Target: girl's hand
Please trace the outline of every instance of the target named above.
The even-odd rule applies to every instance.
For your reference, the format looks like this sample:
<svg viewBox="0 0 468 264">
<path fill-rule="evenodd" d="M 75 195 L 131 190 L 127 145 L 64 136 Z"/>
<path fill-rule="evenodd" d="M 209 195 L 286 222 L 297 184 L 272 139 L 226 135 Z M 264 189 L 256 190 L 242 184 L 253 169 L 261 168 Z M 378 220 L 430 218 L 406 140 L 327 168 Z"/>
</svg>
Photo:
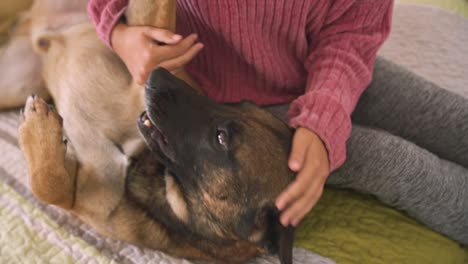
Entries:
<svg viewBox="0 0 468 264">
<path fill-rule="evenodd" d="M 158 66 L 162 67 L 174 73 L 182 68 L 203 48 L 203 44 L 194 42 L 197 40 L 197 35 L 192 34 L 185 38 L 170 31 L 153 27 L 139 26 L 129 26 L 124 23 L 120 22 L 114 28 L 111 35 L 111 43 L 115 51 L 124 62 L 136 82 L 141 85 L 145 83 L 151 71 Z"/>
<path fill-rule="evenodd" d="M 277 208 L 281 211 L 280 221 L 284 227 L 290 225 L 296 226 L 318 201 L 322 194 L 325 183 L 329 173 L 329 165 L 328 154 L 325 146 L 317 134 L 306 128 L 301 127 L 296 130 L 293 138 L 292 149 L 288 164 L 290 169 L 298 173 L 296 178 L 279 196 L 276 201 Z"/>
</svg>

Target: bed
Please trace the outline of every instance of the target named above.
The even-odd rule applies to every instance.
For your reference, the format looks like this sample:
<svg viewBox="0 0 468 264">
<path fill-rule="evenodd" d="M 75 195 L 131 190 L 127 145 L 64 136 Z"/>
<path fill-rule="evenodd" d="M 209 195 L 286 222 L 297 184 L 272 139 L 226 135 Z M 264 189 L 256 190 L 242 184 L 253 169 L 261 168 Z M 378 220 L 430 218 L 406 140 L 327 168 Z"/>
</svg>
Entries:
<svg viewBox="0 0 468 264">
<path fill-rule="evenodd" d="M 145 249 L 103 237 L 74 217 L 52 206 L 46 205 L 35 199 L 29 190 L 25 164 L 17 142 L 17 124 L 18 114 L 16 110 L 0 113 L 0 227 L 0 263 L 191 263 L 185 260 L 176 259 L 154 250 Z M 402 213 L 381 204 L 372 197 L 345 190 L 327 188 L 322 199 L 304 221 L 297 232 L 294 254 L 294 263 L 461 263 L 468 263 L 468 250 L 443 236 L 432 231 Z M 393 31 L 389 40 L 380 51 L 380 55 L 413 70 L 418 74 L 452 91 L 468 97 L 468 20 L 462 16 L 468 13 L 468 6 L 463 4 L 453 9 L 456 13 L 443 10 L 432 6 L 400 3 L 395 8 Z M 253 260 L 252 263 L 279 263 L 274 257 L 269 256 Z M 0 8 L 0 21 L 6 21 L 5 9 Z M 20 11 L 27 4 L 15 9 Z"/>
</svg>

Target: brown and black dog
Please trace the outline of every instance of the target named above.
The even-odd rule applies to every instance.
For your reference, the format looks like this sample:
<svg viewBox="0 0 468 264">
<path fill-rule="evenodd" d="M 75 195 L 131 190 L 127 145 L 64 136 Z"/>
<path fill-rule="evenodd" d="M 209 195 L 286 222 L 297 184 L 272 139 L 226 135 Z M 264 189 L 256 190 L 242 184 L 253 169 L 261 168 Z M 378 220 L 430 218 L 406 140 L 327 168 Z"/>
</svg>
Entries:
<svg viewBox="0 0 468 264">
<path fill-rule="evenodd" d="M 146 110 L 141 116 L 138 123 L 141 132 L 152 154 L 150 160 L 154 158 L 160 162 L 137 162 L 134 168 L 127 178 L 126 186 L 128 199 L 142 208 L 152 217 L 172 230 L 179 230 L 188 242 L 196 244 L 200 250 L 214 256 L 221 254 L 243 254 L 234 247 L 234 251 L 224 253 L 224 247 L 230 245 L 239 245 L 250 251 L 249 246 L 261 252 L 279 253 L 282 263 L 291 263 L 293 229 L 284 227 L 279 223 L 277 210 L 274 205 L 275 197 L 294 179 L 286 164 L 292 135 L 290 130 L 282 121 L 248 101 L 234 105 L 225 105 L 219 104 L 195 92 L 186 84 L 163 69 L 157 69 L 150 77 L 146 90 Z M 159 169 L 158 177 L 148 177 L 153 174 L 144 172 L 148 163 L 152 169 Z M 154 190 L 171 189 L 165 195 Z M 163 188 L 161 176 L 165 178 Z"/>
<path fill-rule="evenodd" d="M 160 68 L 152 74 L 146 89 L 133 83 L 125 66 L 115 54 L 98 39 L 93 26 L 88 21 L 68 27 L 32 33 L 33 46 L 40 55 L 43 71 L 42 76 L 60 116 L 37 96 L 28 97 L 19 129 L 20 145 L 27 161 L 32 191 L 38 199 L 60 207 L 74 214 L 104 235 L 146 247 L 157 249 L 179 257 L 225 263 L 241 263 L 259 254 L 278 252 L 283 263 L 291 263 L 293 229 L 280 226 L 274 204 L 274 199 L 293 177 L 287 166 L 287 154 L 292 133 L 284 123 L 269 113 L 250 103 L 231 105 L 218 104 L 192 90 L 198 86 L 183 72 L 177 73 L 182 81 Z M 175 26 L 175 0 L 131 0 L 126 14 L 130 24 L 153 25 L 170 28 Z M 137 126 L 135 121 L 145 108 Z M 64 135 L 68 138 L 68 145 L 63 142 Z"/>
<path fill-rule="evenodd" d="M 294 229 L 281 226 L 274 204 L 274 199 L 294 177 L 286 165 L 292 135 L 290 129 L 281 121 L 268 112 L 249 102 L 228 105 L 218 104 L 194 91 L 191 87 L 160 67 L 152 73 L 146 89 L 146 109 L 138 119 L 138 126 L 148 148 L 137 156 L 128 168 L 124 194 L 102 222 L 107 225 L 112 237 L 133 243 L 162 250 L 173 255 L 193 259 L 207 260 L 220 263 L 241 263 L 259 254 L 278 253 L 282 263 L 291 263 Z M 65 145 L 62 141 L 61 119 L 42 99 L 32 96 L 27 102 L 21 127 L 21 143 L 30 167 L 43 167 L 52 178 L 59 167 L 66 167 Z M 93 192 L 92 186 L 74 186 L 81 192 Z M 70 210 L 79 216 L 86 215 L 80 208 Z M 68 185 L 55 186 L 58 193 Z M 30 148 L 26 142 L 31 142 L 35 148 Z M 109 206 L 104 199 L 101 206 Z M 88 177 L 97 177 L 89 173 Z"/>
</svg>

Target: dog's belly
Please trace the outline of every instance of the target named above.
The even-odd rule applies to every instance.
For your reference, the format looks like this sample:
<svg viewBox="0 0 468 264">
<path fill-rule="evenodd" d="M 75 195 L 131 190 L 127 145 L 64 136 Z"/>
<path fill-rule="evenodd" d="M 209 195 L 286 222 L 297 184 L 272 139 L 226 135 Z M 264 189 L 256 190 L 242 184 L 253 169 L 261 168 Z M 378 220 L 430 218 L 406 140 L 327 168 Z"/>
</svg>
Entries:
<svg viewBox="0 0 468 264">
<path fill-rule="evenodd" d="M 85 221 L 104 233 L 110 235 L 114 234 L 113 225 L 109 224 L 109 220 L 113 213 L 121 204 L 124 194 L 124 184 L 130 157 L 137 154 L 143 148 L 144 143 L 136 127 L 136 119 L 143 108 L 141 89 L 131 86 L 130 76 L 124 65 L 111 50 L 104 45 L 97 37 L 94 27 L 89 23 L 82 23 L 63 30 L 59 36 L 50 36 L 51 44 L 44 59 L 44 77 L 58 110 L 64 121 L 63 126 L 75 159 L 80 163 L 78 170 L 70 173 L 76 173 L 76 186 L 75 201 L 73 212 Z"/>
</svg>

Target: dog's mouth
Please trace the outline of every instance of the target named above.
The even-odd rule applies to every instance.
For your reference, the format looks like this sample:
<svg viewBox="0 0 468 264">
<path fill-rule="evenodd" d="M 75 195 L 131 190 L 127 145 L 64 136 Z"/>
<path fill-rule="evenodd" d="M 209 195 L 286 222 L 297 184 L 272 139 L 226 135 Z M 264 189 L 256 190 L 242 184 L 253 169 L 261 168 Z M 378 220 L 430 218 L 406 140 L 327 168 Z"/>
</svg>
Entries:
<svg viewBox="0 0 468 264">
<path fill-rule="evenodd" d="M 141 128 L 148 132 L 153 133 L 161 134 L 162 137 L 162 132 L 160 128 L 154 124 L 158 123 L 154 121 L 150 118 L 150 117 L 147 111 L 143 111 L 140 116 L 139 121 Z M 167 143 L 164 137 L 163 138 L 165 143 Z"/>
<path fill-rule="evenodd" d="M 153 151 L 159 152 L 165 156 L 169 161 L 174 162 L 174 153 L 169 146 L 167 138 L 164 134 L 160 127 L 161 126 L 156 125 L 157 123 L 154 118 L 153 119 L 148 111 L 144 111 L 140 116 L 138 122 L 140 130 L 149 148 Z"/>
<path fill-rule="evenodd" d="M 141 113 L 140 120 L 141 122 L 146 128 L 151 129 L 154 127 L 154 124 L 150 119 L 147 112 L 145 111 Z"/>
</svg>

